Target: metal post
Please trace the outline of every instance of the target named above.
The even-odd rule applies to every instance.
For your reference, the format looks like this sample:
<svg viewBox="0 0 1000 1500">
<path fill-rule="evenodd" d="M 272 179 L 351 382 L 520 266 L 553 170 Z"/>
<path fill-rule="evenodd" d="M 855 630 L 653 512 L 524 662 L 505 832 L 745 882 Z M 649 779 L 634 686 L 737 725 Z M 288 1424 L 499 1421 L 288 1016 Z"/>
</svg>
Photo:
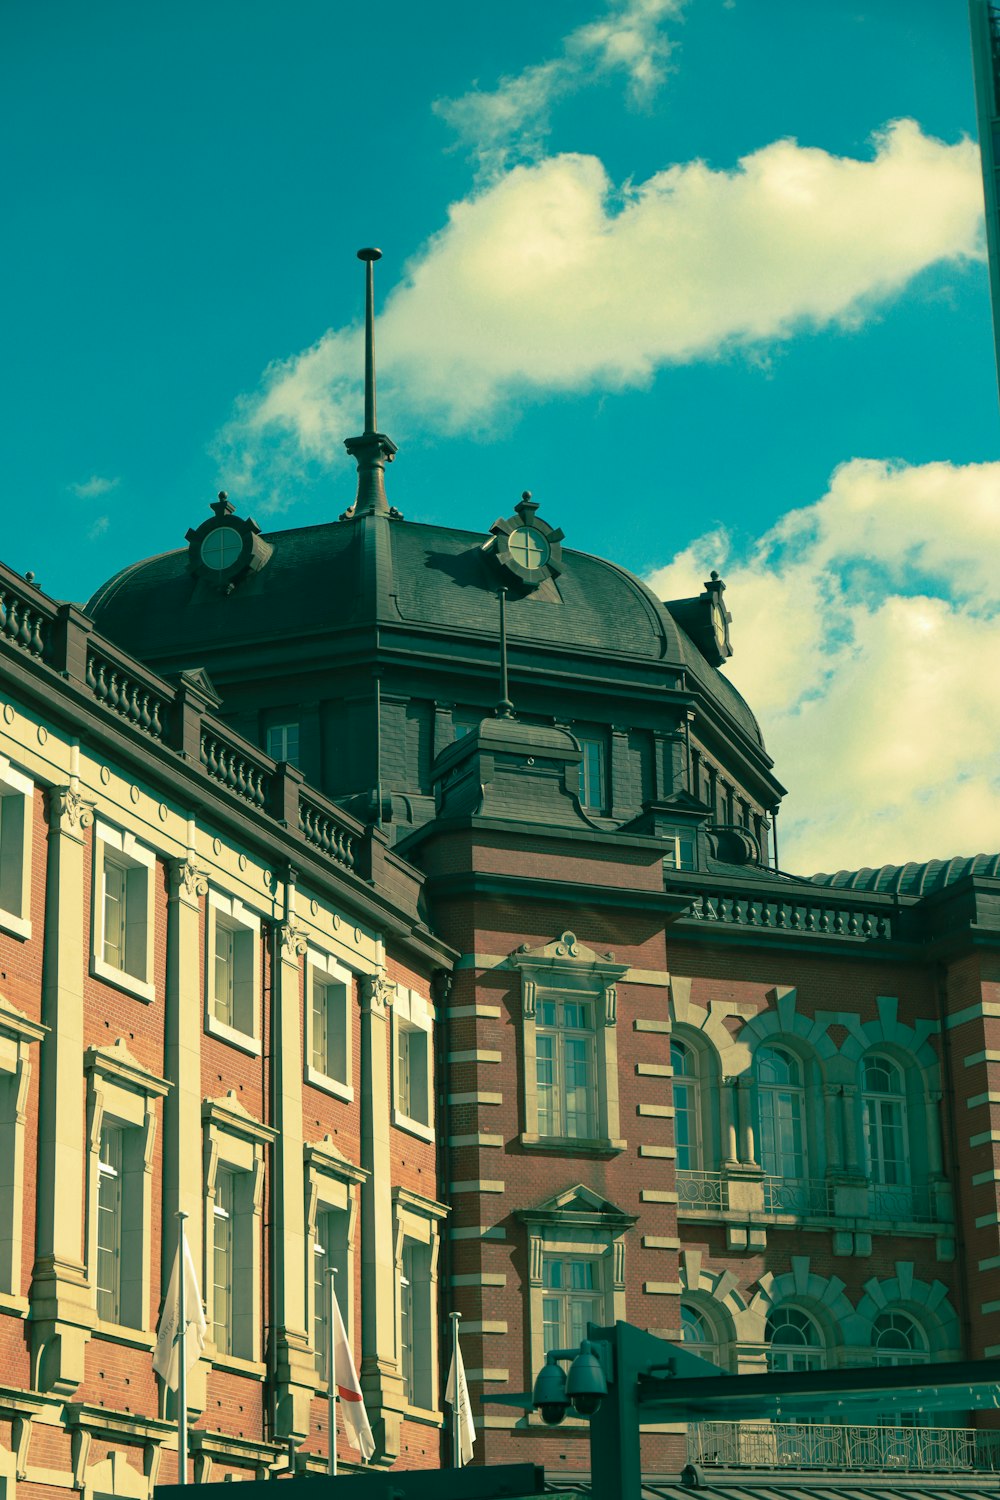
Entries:
<svg viewBox="0 0 1000 1500">
<path fill-rule="evenodd" d="M 178 1484 L 187 1484 L 188 1440 L 187 1373 L 186 1342 L 187 1321 L 186 1314 L 186 1281 L 185 1222 L 188 1216 L 185 1211 L 178 1211 L 176 1215 L 178 1223 L 178 1326 L 174 1341 L 178 1344 Z"/>
<path fill-rule="evenodd" d="M 366 319 L 365 342 L 365 435 L 377 433 L 375 358 L 374 339 L 373 288 L 373 263 L 381 257 L 381 251 L 375 248 L 365 248 L 357 252 L 358 258 L 366 262 Z"/>
<path fill-rule="evenodd" d="M 334 1316 L 336 1267 L 328 1266 L 327 1270 L 328 1288 L 327 1376 L 328 1382 L 328 1442 L 329 1448 L 328 1471 L 331 1477 L 337 1477 L 337 1435 L 336 1412 L 337 1390 L 335 1376 L 335 1320 Z"/>
<path fill-rule="evenodd" d="M 455 1469 L 462 1467 L 461 1446 L 461 1424 L 460 1393 L 458 1373 L 459 1349 L 458 1325 L 461 1319 L 461 1313 L 453 1311 L 450 1315 L 452 1330 L 452 1366 L 454 1381 L 452 1407 L 452 1461 Z"/>
<path fill-rule="evenodd" d="M 506 587 L 501 587 L 498 592 L 500 607 L 500 674 L 501 698 L 496 711 L 497 717 L 513 717 L 513 705 L 509 697 L 506 622 L 506 605 L 507 591 Z"/>
</svg>

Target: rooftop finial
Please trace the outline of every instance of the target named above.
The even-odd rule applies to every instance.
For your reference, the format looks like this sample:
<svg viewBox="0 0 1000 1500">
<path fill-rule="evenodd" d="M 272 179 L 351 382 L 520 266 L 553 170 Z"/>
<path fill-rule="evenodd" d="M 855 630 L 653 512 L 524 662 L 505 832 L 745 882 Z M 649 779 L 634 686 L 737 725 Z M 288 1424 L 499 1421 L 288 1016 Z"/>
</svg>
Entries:
<svg viewBox="0 0 1000 1500">
<path fill-rule="evenodd" d="M 342 519 L 370 514 L 399 515 L 388 504 L 384 484 L 384 465 L 392 461 L 397 451 L 390 439 L 378 431 L 377 422 L 374 335 L 374 288 L 373 265 L 383 254 L 378 248 L 366 247 L 357 252 L 358 258 L 366 263 L 365 362 L 364 430 L 361 436 L 345 440 L 346 449 L 358 463 L 358 491 L 354 505 Z"/>
</svg>

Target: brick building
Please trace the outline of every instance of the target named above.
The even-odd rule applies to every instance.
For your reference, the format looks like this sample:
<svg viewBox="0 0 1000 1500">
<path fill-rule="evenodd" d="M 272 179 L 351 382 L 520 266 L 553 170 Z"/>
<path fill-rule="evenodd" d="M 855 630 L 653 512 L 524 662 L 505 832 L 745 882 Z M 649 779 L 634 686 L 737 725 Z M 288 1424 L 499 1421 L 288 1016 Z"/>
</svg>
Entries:
<svg viewBox="0 0 1000 1500">
<path fill-rule="evenodd" d="M 0 570 L 0 1339 L 0 1479 L 32 1500 L 71 1488 L 139 1497 L 176 1474 L 176 1412 L 150 1365 L 176 1210 L 187 1211 L 211 1337 L 190 1389 L 194 1478 L 268 1472 L 295 1447 L 299 1467 L 320 1467 L 327 1445 L 321 1272 L 333 1263 L 382 1465 L 440 1465 L 446 1313 L 459 1309 L 482 1458 L 586 1468 L 585 1423 L 550 1429 L 487 1398 L 529 1386 L 547 1347 L 577 1342 L 588 1321 L 627 1320 L 693 1345 L 731 1371 L 913 1362 L 1000 1353 L 1000 1218 L 995 1161 L 1000 1134 L 1000 856 L 798 878 L 777 867 L 774 826 L 782 792 L 754 715 L 720 670 L 732 650 L 722 580 L 667 605 L 616 565 L 564 548 L 557 502 L 547 522 L 530 496 L 479 533 L 416 524 L 387 503 L 383 472 L 396 447 L 375 428 L 373 377 L 365 433 L 347 443 L 360 471 L 356 502 L 337 522 L 264 535 L 222 495 L 179 550 L 133 565 L 101 588 L 84 611 L 46 598 L 30 581 Z M 715 1426 L 646 1435 L 648 1468 L 806 1461 L 806 1429 Z M 966 1431 L 959 1415 L 935 1428 L 865 1429 L 860 1467 L 907 1466 L 916 1442 L 945 1468 L 993 1463 L 992 1435 Z"/>
</svg>

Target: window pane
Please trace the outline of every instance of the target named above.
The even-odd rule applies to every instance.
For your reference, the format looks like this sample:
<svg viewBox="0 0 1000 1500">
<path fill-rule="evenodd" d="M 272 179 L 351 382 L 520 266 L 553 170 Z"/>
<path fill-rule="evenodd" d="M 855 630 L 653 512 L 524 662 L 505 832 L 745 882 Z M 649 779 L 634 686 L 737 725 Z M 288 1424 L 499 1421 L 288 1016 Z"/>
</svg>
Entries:
<svg viewBox="0 0 1000 1500">
<path fill-rule="evenodd" d="M 214 966 L 214 1001 L 216 1018 L 229 1026 L 235 1026 L 234 994 L 235 972 L 235 934 L 216 916 Z"/>
<path fill-rule="evenodd" d="M 233 1323 L 231 1294 L 234 1267 L 233 1242 L 235 1202 L 234 1175 L 220 1167 L 217 1173 L 214 1216 L 213 1269 L 213 1299 L 214 1337 L 217 1348 L 224 1353 L 233 1353 Z"/>
<path fill-rule="evenodd" d="M 98 1196 L 97 1251 L 97 1308 L 99 1317 L 106 1322 L 121 1323 L 122 1176 L 123 1130 L 108 1124 L 101 1131 Z"/>
<path fill-rule="evenodd" d="M 125 966 L 126 897 L 127 886 L 125 869 L 104 855 L 104 962 L 117 969 L 124 970 Z"/>
<path fill-rule="evenodd" d="M 300 748 L 300 726 L 296 721 L 269 727 L 266 733 L 266 751 L 271 758 L 278 761 L 286 761 L 297 766 L 299 762 Z"/>
</svg>

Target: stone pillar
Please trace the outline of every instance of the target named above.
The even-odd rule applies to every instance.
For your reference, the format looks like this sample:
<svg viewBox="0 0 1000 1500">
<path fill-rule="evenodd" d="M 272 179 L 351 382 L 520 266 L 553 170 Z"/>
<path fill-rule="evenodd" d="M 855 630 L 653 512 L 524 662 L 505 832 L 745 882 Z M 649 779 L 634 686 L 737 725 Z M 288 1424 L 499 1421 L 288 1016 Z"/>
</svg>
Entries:
<svg viewBox="0 0 1000 1500">
<path fill-rule="evenodd" d="M 35 1262 L 31 1290 L 32 1383 L 37 1390 L 65 1396 L 74 1392 L 84 1379 L 85 1349 L 96 1314 L 83 1260 L 86 1140 L 83 1125 L 84 1083 L 84 1034 L 83 981 L 88 952 L 84 888 L 85 830 L 93 823 L 93 807 L 82 799 L 75 775 L 70 784 L 49 789 L 48 869 L 42 987 L 42 1020 L 48 1030 L 41 1044 Z"/>
<path fill-rule="evenodd" d="M 390 1081 L 389 1077 L 390 1009 L 395 987 L 383 970 L 363 977 L 361 985 L 361 1164 L 367 1175 L 361 1186 L 362 1267 L 362 1327 L 360 1380 L 376 1446 L 375 1462 L 390 1465 L 399 1456 L 401 1415 L 404 1405 L 396 1339 L 396 1280 L 390 1162 Z"/>
<path fill-rule="evenodd" d="M 201 1041 L 204 1026 L 200 898 L 207 894 L 208 879 L 195 863 L 193 846 L 185 855 L 169 862 L 169 881 L 166 983 L 164 1011 L 164 1073 L 172 1086 L 163 1102 L 163 1228 L 161 1250 L 161 1286 L 166 1291 L 177 1246 L 177 1211 L 185 1211 L 187 1239 L 203 1286 L 206 1266 L 205 1244 L 202 1116 Z M 205 1407 L 207 1364 L 199 1363 L 188 1373 L 188 1408 L 199 1413 Z M 162 1389 L 163 1414 L 176 1418 L 176 1393 Z M 193 825 L 188 835 L 193 844 Z"/>
<path fill-rule="evenodd" d="M 757 1166 L 751 1100 L 751 1080 L 745 1077 L 738 1080 L 737 1094 L 739 1109 L 740 1159 L 743 1165 Z"/>
<path fill-rule="evenodd" d="M 307 1324 L 305 1195 L 302 1084 L 302 958 L 308 946 L 304 933 L 295 924 L 294 883 L 290 879 L 286 887 L 286 921 L 275 925 L 272 957 L 273 999 L 271 1034 L 274 1039 L 272 1073 L 272 1123 L 279 1132 L 273 1149 L 274 1181 L 274 1221 L 271 1243 L 275 1325 L 273 1329 L 276 1391 L 276 1439 L 306 1440 L 310 1431 L 310 1403 L 316 1387 L 316 1367 Z"/>
<path fill-rule="evenodd" d="M 851 1176 L 864 1176 L 860 1155 L 856 1114 L 857 1087 L 852 1085 L 843 1087 L 842 1095 L 844 1138 L 844 1170 Z"/>
<path fill-rule="evenodd" d="M 727 1140 L 725 1166 L 730 1167 L 739 1165 L 739 1158 L 737 1128 L 737 1104 L 738 1078 L 728 1076 L 724 1081 L 723 1114 Z"/>
<path fill-rule="evenodd" d="M 841 1171 L 842 1161 L 840 1117 L 841 1112 L 840 1101 L 840 1087 L 836 1085 L 824 1085 L 825 1119 L 828 1169 L 835 1173 Z"/>
</svg>

